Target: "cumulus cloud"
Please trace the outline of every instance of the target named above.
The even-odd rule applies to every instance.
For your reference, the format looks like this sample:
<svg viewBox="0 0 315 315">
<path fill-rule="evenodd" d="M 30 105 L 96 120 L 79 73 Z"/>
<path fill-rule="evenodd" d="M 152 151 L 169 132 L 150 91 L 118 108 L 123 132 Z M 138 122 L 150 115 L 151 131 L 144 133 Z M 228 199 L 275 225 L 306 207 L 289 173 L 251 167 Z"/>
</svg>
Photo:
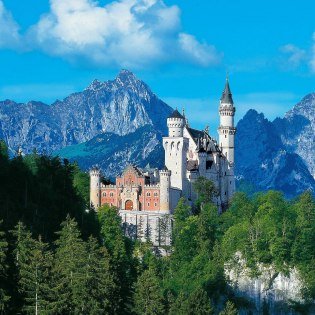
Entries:
<svg viewBox="0 0 315 315">
<path fill-rule="evenodd" d="M 0 0 L 0 48 L 14 48 L 18 46 L 20 41 L 19 32 L 19 26 L 14 20 L 11 14 L 6 9 L 4 6 L 3 2 Z"/>
<path fill-rule="evenodd" d="M 145 66 L 153 62 L 182 61 L 187 61 L 204 66 L 208 66 L 218 63 L 221 57 L 213 46 L 200 42 L 192 35 L 181 32 L 180 13 L 178 6 L 168 6 L 161 0 L 126 0 L 114 1 L 104 6 L 93 0 L 50 0 L 50 12 L 42 17 L 28 32 L 29 41 L 51 54 L 73 59 L 82 57 L 97 64 L 116 64 L 127 67 L 132 66 Z"/>
</svg>

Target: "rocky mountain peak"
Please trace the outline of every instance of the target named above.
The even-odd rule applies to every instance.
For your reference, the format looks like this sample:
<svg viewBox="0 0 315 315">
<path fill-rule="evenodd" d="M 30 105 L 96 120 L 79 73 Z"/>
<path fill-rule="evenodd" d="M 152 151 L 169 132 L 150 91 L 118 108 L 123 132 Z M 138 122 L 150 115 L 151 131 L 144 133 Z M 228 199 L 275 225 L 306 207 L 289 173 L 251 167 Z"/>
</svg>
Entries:
<svg viewBox="0 0 315 315">
<path fill-rule="evenodd" d="M 292 110 L 288 111 L 285 116 L 285 118 L 290 119 L 292 116 L 299 115 L 303 116 L 307 118 L 311 121 L 315 121 L 315 93 L 311 93 L 307 95 L 306 95 L 301 101 L 294 106 Z"/>
<path fill-rule="evenodd" d="M 128 70 L 122 69 L 117 76 L 114 82 L 115 85 L 119 88 L 121 88 L 126 89 L 135 93 L 139 94 L 139 96 L 146 98 L 148 97 L 148 94 L 152 94 L 152 93 L 149 87 L 142 81 L 137 78 L 132 72 Z"/>
<path fill-rule="evenodd" d="M 90 85 L 86 88 L 86 90 L 90 90 L 95 91 L 99 90 L 103 87 L 103 83 L 100 81 L 96 79 L 94 79 Z"/>
</svg>

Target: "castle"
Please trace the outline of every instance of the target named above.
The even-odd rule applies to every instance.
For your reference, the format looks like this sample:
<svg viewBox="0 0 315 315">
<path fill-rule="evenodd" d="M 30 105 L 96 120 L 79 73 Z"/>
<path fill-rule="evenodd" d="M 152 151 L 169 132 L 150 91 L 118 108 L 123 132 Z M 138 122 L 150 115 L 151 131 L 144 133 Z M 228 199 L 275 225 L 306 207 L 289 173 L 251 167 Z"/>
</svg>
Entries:
<svg viewBox="0 0 315 315">
<path fill-rule="evenodd" d="M 213 181 L 219 193 L 213 200 L 217 205 L 220 212 L 226 208 L 235 191 L 234 166 L 234 141 L 236 130 L 234 123 L 235 108 L 228 80 L 227 79 L 219 105 L 220 125 L 218 129 L 219 137 L 219 143 L 210 136 L 208 130 L 197 130 L 190 127 L 186 118 L 176 110 L 167 118 L 168 135 L 162 139 L 165 152 L 165 167 L 161 170 L 153 169 L 141 169 L 132 165 L 127 166 L 121 177 L 116 177 L 116 185 L 104 185 L 101 181 L 101 171 L 97 168 L 93 168 L 90 172 L 90 196 L 91 206 L 97 208 L 105 204 L 117 207 L 123 222 L 125 231 L 128 236 L 143 239 L 150 239 L 156 246 L 169 245 L 171 237 L 172 221 L 171 216 L 179 200 L 183 195 L 192 205 L 197 197 L 192 185 L 198 177 L 202 176 Z"/>
</svg>

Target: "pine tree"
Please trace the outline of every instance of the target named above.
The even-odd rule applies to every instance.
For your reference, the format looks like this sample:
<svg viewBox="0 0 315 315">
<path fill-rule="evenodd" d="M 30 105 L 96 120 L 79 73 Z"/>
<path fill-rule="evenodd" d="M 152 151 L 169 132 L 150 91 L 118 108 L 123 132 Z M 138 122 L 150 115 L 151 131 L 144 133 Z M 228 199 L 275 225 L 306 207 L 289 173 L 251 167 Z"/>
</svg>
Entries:
<svg viewBox="0 0 315 315">
<path fill-rule="evenodd" d="M 57 247 L 54 259 L 53 271 L 53 312 L 58 314 L 62 313 L 73 314 L 85 314 L 87 310 L 85 308 L 86 299 L 88 295 L 85 284 L 86 276 L 85 269 L 87 254 L 85 245 L 80 235 L 76 221 L 67 216 L 66 220 L 61 224 L 62 230 L 58 232 L 59 238 L 55 243 Z"/>
<path fill-rule="evenodd" d="M 141 217 L 140 215 L 138 224 L 137 229 L 137 240 L 138 238 L 141 242 L 142 241 L 145 235 L 144 228 L 144 220 L 142 215 Z"/>
<path fill-rule="evenodd" d="M 98 210 L 98 217 L 100 224 L 102 242 L 106 249 L 107 249 L 110 256 L 112 269 L 119 282 L 119 291 L 117 294 L 116 299 L 121 302 L 117 311 L 120 314 L 125 314 L 127 309 L 129 307 L 131 296 L 131 287 L 133 283 L 135 275 L 135 271 L 133 268 L 133 257 L 131 256 L 132 252 L 128 246 L 131 242 L 123 235 L 123 231 L 121 227 L 121 219 L 116 208 L 105 205 Z"/>
<path fill-rule="evenodd" d="M 46 311 L 50 308 L 49 297 L 49 282 L 52 257 L 47 248 L 47 244 L 43 243 L 40 237 L 38 241 L 33 239 L 31 234 L 20 221 L 14 230 L 13 234 L 16 240 L 14 254 L 15 252 L 15 261 L 18 273 L 18 290 L 22 297 L 23 302 L 22 309 L 23 313 L 30 314 L 38 314 Z"/>
<path fill-rule="evenodd" d="M 7 258 L 8 244 L 5 237 L 5 233 L 4 232 L 0 230 L 0 314 L 4 314 L 6 312 L 8 303 L 10 298 L 7 292 L 6 288 L 6 284 L 8 279 L 8 275 L 7 273 L 8 269 L 7 262 Z M 2 225 L 2 221 L 0 221 L 0 226 Z"/>
<path fill-rule="evenodd" d="M 152 228 L 149 221 L 149 217 L 147 217 L 146 221 L 146 225 L 144 230 L 145 238 L 146 242 L 151 242 L 152 240 L 151 241 L 152 233 Z"/>
<path fill-rule="evenodd" d="M 187 302 L 187 296 L 181 290 L 180 292 L 176 299 L 171 301 L 170 302 L 170 306 L 169 315 L 186 315 L 185 311 L 186 313 L 185 305 Z"/>
<path fill-rule="evenodd" d="M 138 279 L 135 289 L 134 302 L 135 308 L 134 310 L 136 314 L 147 315 L 154 315 L 165 314 L 163 294 L 160 287 L 160 283 L 159 279 L 156 274 L 155 268 L 150 268 L 143 272 L 143 273 Z"/>
<path fill-rule="evenodd" d="M 227 301 L 226 305 L 223 311 L 221 311 L 219 315 L 238 315 L 238 312 L 235 306 L 232 302 L 228 301 Z"/>
<path fill-rule="evenodd" d="M 201 288 L 194 290 L 194 292 L 188 297 L 186 304 L 185 302 L 184 307 L 185 311 L 184 314 L 189 315 L 196 315 L 194 314 L 203 315 L 209 315 L 214 314 L 211 304 L 211 302 L 207 295 L 207 293 Z"/>
<path fill-rule="evenodd" d="M 86 303 L 85 307 L 89 314 L 116 314 L 120 302 L 118 292 L 117 279 L 114 279 L 114 274 L 111 270 L 110 265 L 110 259 L 107 251 L 104 247 L 100 247 L 94 238 L 90 237 L 87 243 L 87 248 L 88 256 L 86 268 L 86 275 L 85 284 L 87 291 Z"/>
</svg>

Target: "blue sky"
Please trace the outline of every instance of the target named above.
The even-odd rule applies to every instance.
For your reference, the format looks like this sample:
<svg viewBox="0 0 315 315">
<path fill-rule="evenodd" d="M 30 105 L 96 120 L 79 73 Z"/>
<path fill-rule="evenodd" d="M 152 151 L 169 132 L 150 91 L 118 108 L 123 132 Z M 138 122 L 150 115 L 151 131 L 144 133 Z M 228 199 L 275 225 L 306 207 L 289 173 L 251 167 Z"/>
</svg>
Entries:
<svg viewBox="0 0 315 315">
<path fill-rule="evenodd" d="M 39 100 L 49 103 L 83 89 L 95 78 L 102 80 L 112 79 L 121 68 L 127 68 L 149 84 L 154 92 L 172 106 L 185 107 L 192 126 L 201 127 L 209 123 L 213 131 L 216 127 L 218 102 L 228 71 L 237 109 L 237 120 L 251 107 L 263 112 L 270 119 L 283 115 L 307 93 L 314 92 L 315 66 L 315 23 L 313 17 L 315 2 L 311 0 L 288 1 L 210 0 L 125 0 L 115 1 L 69 0 L 0 0 L 0 99 L 12 99 L 18 101 Z"/>
</svg>

